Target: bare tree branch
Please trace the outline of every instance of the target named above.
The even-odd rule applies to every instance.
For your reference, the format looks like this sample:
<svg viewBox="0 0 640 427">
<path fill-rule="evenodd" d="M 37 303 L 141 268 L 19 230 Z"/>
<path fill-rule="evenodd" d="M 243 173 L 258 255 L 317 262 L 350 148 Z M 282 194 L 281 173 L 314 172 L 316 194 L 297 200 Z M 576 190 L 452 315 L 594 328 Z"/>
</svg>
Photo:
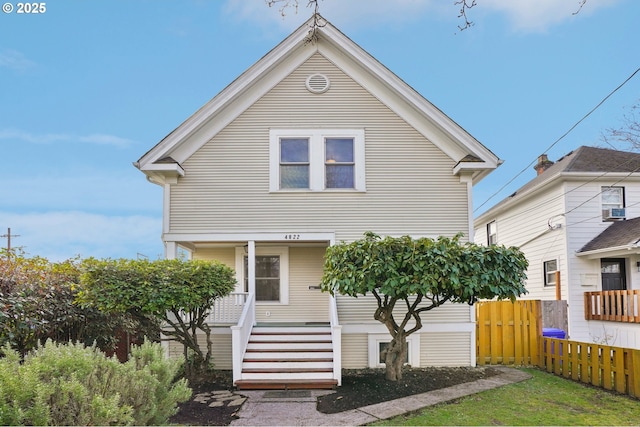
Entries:
<svg viewBox="0 0 640 427">
<path fill-rule="evenodd" d="M 467 11 L 477 5 L 476 0 L 471 0 L 469 3 L 469 0 L 457 0 L 453 3 L 460 6 L 460 10 L 457 18 L 463 18 L 465 22 L 464 25 L 457 25 L 461 32 L 462 31 L 474 25 L 473 21 L 470 21 L 467 16 Z"/>
<path fill-rule="evenodd" d="M 587 1 L 588 0 L 579 0 L 579 5 L 578 9 L 574 12 L 571 14 L 576 15 L 580 12 Z"/>
</svg>

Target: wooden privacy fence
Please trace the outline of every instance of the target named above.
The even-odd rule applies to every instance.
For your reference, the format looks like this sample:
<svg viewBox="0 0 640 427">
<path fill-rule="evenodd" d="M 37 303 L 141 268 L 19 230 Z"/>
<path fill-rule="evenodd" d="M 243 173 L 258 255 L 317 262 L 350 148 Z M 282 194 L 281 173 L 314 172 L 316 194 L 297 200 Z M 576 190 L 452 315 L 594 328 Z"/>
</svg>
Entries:
<svg viewBox="0 0 640 427">
<path fill-rule="evenodd" d="M 539 366 L 551 373 L 595 386 L 640 398 L 640 350 L 589 343 L 546 337 L 541 338 L 543 356 L 540 360 Z"/>
<path fill-rule="evenodd" d="M 541 302 L 537 300 L 520 300 L 515 302 L 507 301 L 485 301 L 476 303 L 476 325 L 477 349 L 476 356 L 478 365 L 492 364 L 515 365 L 538 365 L 540 360 L 540 339 L 542 335 L 542 317 Z"/>
</svg>

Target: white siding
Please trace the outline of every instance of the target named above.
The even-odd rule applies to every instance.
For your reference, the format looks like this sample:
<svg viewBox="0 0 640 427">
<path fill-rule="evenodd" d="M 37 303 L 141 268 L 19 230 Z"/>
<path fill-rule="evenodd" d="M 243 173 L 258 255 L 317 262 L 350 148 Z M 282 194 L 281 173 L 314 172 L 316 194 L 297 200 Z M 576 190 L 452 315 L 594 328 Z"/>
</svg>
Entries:
<svg viewBox="0 0 640 427">
<path fill-rule="evenodd" d="M 568 277 L 568 268 L 566 254 L 565 221 L 561 215 L 565 210 L 562 185 L 556 185 L 543 193 L 521 201 L 505 212 L 483 219 L 482 223 L 476 221 L 475 230 L 475 243 L 487 244 L 487 235 L 486 226 L 488 222 L 495 221 L 497 230 L 497 243 L 506 246 L 516 246 L 524 253 L 529 263 L 526 285 L 528 292 L 520 298 L 525 299 L 540 299 L 544 300 L 555 299 L 556 293 L 554 286 L 544 286 L 544 274 L 543 265 L 544 261 L 557 259 L 561 275 L 561 283 L 565 284 Z M 562 289 L 563 298 L 566 298 L 566 285 Z M 552 230 L 549 225 L 560 227 Z"/>
<path fill-rule="evenodd" d="M 449 235 L 468 230 L 468 205 L 466 184 L 452 175 L 453 161 L 363 88 L 322 56 L 316 54 L 248 109 L 184 163 L 185 175 L 171 190 L 170 233 L 201 233 L 240 230 L 283 231 L 335 231 L 338 240 L 359 239 L 364 231 L 371 230 L 381 234 Z M 269 128 L 313 128 L 365 129 L 366 184 L 368 192 L 269 193 Z M 308 75 L 319 72 L 325 74 L 331 79 L 331 89 L 321 96 L 307 91 L 304 83 Z"/>
</svg>

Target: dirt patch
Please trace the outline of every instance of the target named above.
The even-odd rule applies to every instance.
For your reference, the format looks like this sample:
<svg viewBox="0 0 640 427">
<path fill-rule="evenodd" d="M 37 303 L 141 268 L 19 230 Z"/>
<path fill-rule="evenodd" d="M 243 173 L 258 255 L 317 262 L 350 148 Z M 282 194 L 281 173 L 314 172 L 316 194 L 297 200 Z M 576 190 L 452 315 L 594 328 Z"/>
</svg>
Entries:
<svg viewBox="0 0 640 427">
<path fill-rule="evenodd" d="M 343 370 L 342 386 L 337 388 L 336 392 L 318 398 L 317 410 L 324 413 L 336 413 L 360 407 L 421 393 L 490 377 L 499 374 L 498 370 L 491 368 L 452 367 L 440 368 L 433 367 L 429 368 L 408 368 L 404 371 L 402 381 L 390 382 L 384 379 L 384 369 Z M 226 401 L 222 406 L 212 407 L 205 403 L 198 402 L 195 398 L 198 394 L 223 390 L 233 390 L 231 371 L 216 371 L 213 376 L 191 386 L 194 391 L 194 398 L 180 405 L 179 412 L 170 419 L 171 424 L 192 425 L 229 425 L 232 420 L 236 419 L 240 406 L 228 405 L 232 400 Z"/>
</svg>

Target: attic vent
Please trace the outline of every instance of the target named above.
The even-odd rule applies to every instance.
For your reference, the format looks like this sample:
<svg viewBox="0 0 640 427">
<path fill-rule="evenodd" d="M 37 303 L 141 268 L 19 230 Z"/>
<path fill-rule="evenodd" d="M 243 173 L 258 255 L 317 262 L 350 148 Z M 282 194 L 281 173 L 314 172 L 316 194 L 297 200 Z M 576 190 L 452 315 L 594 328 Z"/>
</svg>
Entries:
<svg viewBox="0 0 640 427">
<path fill-rule="evenodd" d="M 327 76 L 320 74 L 313 74 L 308 77 L 306 81 L 306 86 L 309 91 L 313 93 L 318 93 L 318 94 L 326 92 L 330 86 L 330 82 Z"/>
</svg>

